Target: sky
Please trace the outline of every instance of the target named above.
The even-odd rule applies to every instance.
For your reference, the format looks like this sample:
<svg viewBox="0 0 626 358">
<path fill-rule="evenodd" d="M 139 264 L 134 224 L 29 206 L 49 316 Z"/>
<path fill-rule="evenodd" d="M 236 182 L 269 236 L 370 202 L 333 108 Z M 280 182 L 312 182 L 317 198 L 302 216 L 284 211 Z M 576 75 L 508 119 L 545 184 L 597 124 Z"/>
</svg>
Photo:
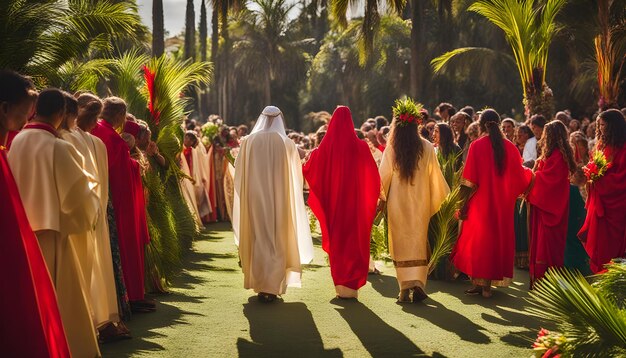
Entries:
<svg viewBox="0 0 626 358">
<path fill-rule="evenodd" d="M 165 29 L 169 34 L 171 36 L 181 33 L 184 29 L 185 22 L 186 0 L 163 0 L 164 12 L 164 25 Z M 152 27 L 152 0 L 136 0 L 139 7 L 139 13 L 142 19 L 143 23 L 151 29 Z M 195 0 L 194 4 L 196 8 L 195 12 L 196 18 L 196 26 L 199 22 L 201 0 Z M 209 5 L 207 7 L 207 11 L 208 21 L 210 21 L 211 15 L 211 10 Z M 205 0 L 208 5 L 209 1 Z"/>
</svg>

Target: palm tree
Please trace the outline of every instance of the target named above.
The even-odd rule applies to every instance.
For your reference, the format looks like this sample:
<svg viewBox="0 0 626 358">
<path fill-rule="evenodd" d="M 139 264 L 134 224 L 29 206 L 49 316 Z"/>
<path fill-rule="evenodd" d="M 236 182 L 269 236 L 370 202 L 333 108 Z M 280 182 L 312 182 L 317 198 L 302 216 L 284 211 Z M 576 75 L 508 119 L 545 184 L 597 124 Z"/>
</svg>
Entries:
<svg viewBox="0 0 626 358">
<path fill-rule="evenodd" d="M 364 9 L 364 14 L 361 29 L 361 38 L 359 41 L 359 46 L 360 52 L 359 61 L 362 66 L 366 64 L 368 57 L 373 51 L 374 36 L 379 29 L 380 19 L 379 7 L 384 4 L 393 12 L 400 14 L 406 5 L 406 0 L 392 0 L 384 2 L 381 0 L 365 0 Z M 360 4 L 359 0 L 332 0 L 331 5 L 333 17 L 341 27 L 347 27 L 347 13 L 350 6 Z"/>
<path fill-rule="evenodd" d="M 568 0 L 548 0 L 543 4 L 539 5 L 535 4 L 535 0 L 510 1 L 506 0 L 478 0 L 467 9 L 483 16 L 502 30 L 508 43 L 511 47 L 522 85 L 525 106 L 527 116 L 540 113 L 551 119 L 553 112 L 552 93 L 545 81 L 547 63 L 550 44 L 560 29 L 555 21 L 555 17 Z M 488 52 L 488 49 L 467 47 L 456 49 L 443 54 L 431 62 L 436 73 L 440 71 L 452 59 L 457 56 L 477 51 Z"/>
<path fill-rule="evenodd" d="M 597 77 L 599 93 L 599 98 L 598 105 L 601 111 L 618 105 L 619 89 L 621 79 L 621 74 L 626 58 L 625 52 L 626 46 L 626 29 L 623 16 L 621 22 L 616 25 L 611 25 L 610 11 L 611 5 L 618 2 L 611 0 L 598 0 L 598 17 L 600 28 L 600 33 L 596 36 L 594 40 L 597 65 Z"/>
<path fill-rule="evenodd" d="M 110 56 L 113 52 L 116 41 L 127 40 L 138 44 L 137 29 L 142 27 L 136 6 L 130 2 L 120 2 L 81 0 L 60 1 L 36 0 L 26 2 L 17 0 L 8 0 L 0 3 L 0 68 L 9 68 L 33 76 L 44 85 L 58 84 L 63 74 L 59 71 L 67 64 L 73 62 L 74 69 L 81 68 L 93 68 L 93 66 L 77 66 L 77 63 Z"/>
<path fill-rule="evenodd" d="M 152 55 L 156 57 L 160 57 L 164 52 L 164 23 L 163 4 L 163 0 L 153 0 L 152 15 L 153 24 L 152 39 Z"/>
</svg>

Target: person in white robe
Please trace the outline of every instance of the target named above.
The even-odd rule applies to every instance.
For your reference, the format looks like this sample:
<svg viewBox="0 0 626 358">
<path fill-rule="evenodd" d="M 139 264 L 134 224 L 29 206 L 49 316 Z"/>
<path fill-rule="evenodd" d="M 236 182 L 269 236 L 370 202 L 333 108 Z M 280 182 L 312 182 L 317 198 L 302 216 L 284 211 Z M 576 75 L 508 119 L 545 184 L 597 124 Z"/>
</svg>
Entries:
<svg viewBox="0 0 626 358">
<path fill-rule="evenodd" d="M 96 357 L 100 356 L 91 310 L 87 300 L 89 288 L 85 283 L 73 241 L 69 239 L 70 235 L 81 234 L 95 227 L 100 208 L 96 189 L 98 184 L 90 174 L 84 171 L 84 159 L 74 146 L 60 138 L 56 130 L 63 119 L 65 110 L 65 98 L 61 91 L 54 89 L 47 89 L 40 93 L 37 103 L 37 117 L 14 138 L 8 158 L 28 219 L 37 237 L 53 283 L 55 287 L 62 320 L 67 336 L 71 355 L 77 357 Z"/>
<path fill-rule="evenodd" d="M 313 248 L 308 218 L 305 209 L 303 193 L 303 178 L 301 162 L 296 146 L 287 136 L 285 132 L 283 116 L 278 108 L 271 106 L 264 109 L 250 135 L 243 140 L 235 164 L 233 219 L 233 229 L 238 246 L 244 278 L 244 288 L 255 290 L 261 302 L 270 302 L 286 292 L 287 286 L 301 286 L 302 264 L 309 264 L 313 258 Z"/>
</svg>

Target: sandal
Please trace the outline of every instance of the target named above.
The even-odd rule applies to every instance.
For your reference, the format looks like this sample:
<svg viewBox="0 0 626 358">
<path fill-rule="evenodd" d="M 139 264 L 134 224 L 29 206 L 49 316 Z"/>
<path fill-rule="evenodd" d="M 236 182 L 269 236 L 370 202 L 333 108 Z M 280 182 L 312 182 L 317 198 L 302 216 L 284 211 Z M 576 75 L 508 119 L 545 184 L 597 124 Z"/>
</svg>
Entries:
<svg viewBox="0 0 626 358">
<path fill-rule="evenodd" d="M 408 289 L 404 289 L 400 291 L 397 301 L 399 303 L 410 303 L 412 302 L 410 296 L 410 290 Z"/>
<path fill-rule="evenodd" d="M 468 295 L 477 295 L 481 294 L 483 290 L 482 289 L 480 286 L 475 286 L 470 289 L 464 291 L 465 294 Z"/>
<path fill-rule="evenodd" d="M 275 295 L 261 292 L 261 293 L 258 294 L 258 298 L 259 302 L 268 303 L 275 301 L 275 300 L 277 296 Z"/>
<path fill-rule="evenodd" d="M 412 302 L 415 303 L 420 302 L 428 298 L 428 296 L 421 287 L 415 287 L 413 290 Z"/>
</svg>

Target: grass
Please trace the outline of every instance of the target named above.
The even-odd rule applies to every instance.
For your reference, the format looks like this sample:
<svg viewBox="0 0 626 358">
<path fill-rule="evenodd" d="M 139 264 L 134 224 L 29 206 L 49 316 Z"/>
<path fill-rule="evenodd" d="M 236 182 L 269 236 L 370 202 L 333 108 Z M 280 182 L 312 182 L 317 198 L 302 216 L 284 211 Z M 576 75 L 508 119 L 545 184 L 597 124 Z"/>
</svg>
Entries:
<svg viewBox="0 0 626 358">
<path fill-rule="evenodd" d="M 257 303 L 252 292 L 242 289 L 243 277 L 238 266 L 238 256 L 228 224 L 217 224 L 208 228 L 210 236 L 194 243 L 193 251 L 186 256 L 183 272 L 172 280 L 172 293 L 154 297 L 159 301 L 156 313 L 135 315 L 129 323 L 134 339 L 102 346 L 103 357 L 274 357 L 287 356 L 310 357 L 412 357 L 528 357 L 530 344 L 542 324 L 527 312 L 527 272 L 517 270 L 515 282 L 510 288 L 494 290 L 494 296 L 490 300 L 462 295 L 469 284 L 464 282 L 429 281 L 427 288 L 430 298 L 421 304 L 399 305 L 395 303 L 398 288 L 392 267 L 386 266 L 382 275 L 369 277 L 369 283 L 361 289 L 359 302 L 334 300 L 334 290 L 325 255 L 317 243 L 315 261 L 305 270 L 302 289 L 289 288 L 283 302 L 266 305 Z"/>
</svg>

